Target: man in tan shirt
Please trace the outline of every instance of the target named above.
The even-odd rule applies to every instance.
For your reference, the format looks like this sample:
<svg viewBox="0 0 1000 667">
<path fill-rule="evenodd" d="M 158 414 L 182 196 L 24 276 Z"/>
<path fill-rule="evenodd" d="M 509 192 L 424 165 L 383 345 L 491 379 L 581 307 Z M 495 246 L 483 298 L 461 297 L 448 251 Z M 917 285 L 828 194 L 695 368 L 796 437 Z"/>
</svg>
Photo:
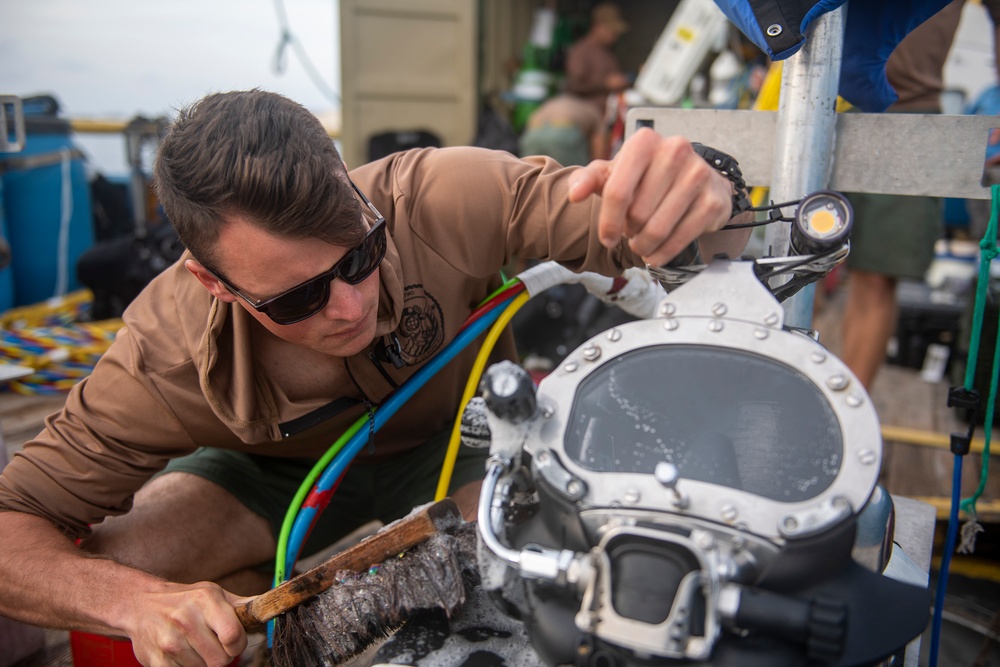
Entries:
<svg viewBox="0 0 1000 667">
<path fill-rule="evenodd" d="M 129 637 L 143 665 L 223 665 L 243 651 L 247 640 L 232 604 L 267 585 L 258 568 L 272 561 L 280 515 L 304 474 L 346 427 L 368 414 L 455 336 L 467 317 L 497 286 L 499 269 L 514 256 L 558 261 L 572 269 L 614 274 L 645 262 L 661 265 L 700 237 L 707 255 L 741 252 L 745 231 L 717 232 L 732 216 L 733 186 L 680 139 L 640 129 L 612 160 L 567 170 L 548 158 L 519 159 L 504 152 L 467 147 L 414 149 L 348 171 L 319 121 L 302 106 L 275 94 L 256 90 L 211 95 L 182 112 L 160 145 L 154 175 L 157 193 L 188 252 L 152 282 L 124 313 L 124 327 L 91 375 L 72 390 L 64 407 L 0 474 L 0 614 L 30 623 Z M 317 527 L 330 535 L 373 517 L 388 522 L 434 495 L 427 472 L 443 460 L 441 433 L 452 423 L 476 350 L 462 352 L 387 422 L 345 475 L 329 508 L 332 524 Z M 457 466 L 451 492 L 466 513 L 474 511 L 483 467 Z"/>
</svg>

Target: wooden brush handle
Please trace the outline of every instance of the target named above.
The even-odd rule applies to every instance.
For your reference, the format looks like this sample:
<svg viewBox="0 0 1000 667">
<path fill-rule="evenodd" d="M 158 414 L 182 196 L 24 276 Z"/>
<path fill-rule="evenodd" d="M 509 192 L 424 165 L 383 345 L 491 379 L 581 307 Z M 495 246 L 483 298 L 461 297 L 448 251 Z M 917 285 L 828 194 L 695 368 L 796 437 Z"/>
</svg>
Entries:
<svg viewBox="0 0 1000 667">
<path fill-rule="evenodd" d="M 350 548 L 339 553 L 320 565 L 289 580 L 272 589 L 237 606 L 235 610 L 245 629 L 253 629 L 303 603 L 326 590 L 334 583 L 336 573 L 341 570 L 362 571 L 426 540 L 440 530 L 462 520 L 462 515 L 453 500 L 447 498 L 424 507 L 389 525 Z"/>
</svg>

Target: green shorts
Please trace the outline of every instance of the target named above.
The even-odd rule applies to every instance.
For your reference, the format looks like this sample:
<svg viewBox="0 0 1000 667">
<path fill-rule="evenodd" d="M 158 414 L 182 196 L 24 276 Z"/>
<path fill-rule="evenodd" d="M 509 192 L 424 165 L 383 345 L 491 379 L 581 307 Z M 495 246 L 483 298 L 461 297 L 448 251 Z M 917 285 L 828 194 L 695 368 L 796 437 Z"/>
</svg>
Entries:
<svg viewBox="0 0 1000 667">
<path fill-rule="evenodd" d="M 325 548 L 364 524 L 377 519 L 385 524 L 407 515 L 414 507 L 433 501 L 450 433 L 446 433 L 389 461 L 376 464 L 352 463 L 337 489 L 329 505 L 321 515 L 302 551 L 303 557 Z M 202 448 L 191 454 L 171 461 L 163 472 L 187 472 L 215 482 L 231 493 L 247 507 L 270 521 L 276 540 L 288 508 L 300 485 L 314 465 L 312 460 L 270 457 L 212 448 Z M 489 450 L 460 446 L 450 485 L 450 492 L 483 478 Z"/>
<path fill-rule="evenodd" d="M 847 262 L 847 267 L 902 279 L 923 280 L 934 256 L 934 244 L 943 233 L 943 214 L 940 199 L 926 197 L 849 193 L 849 198 L 855 213 L 855 220 L 851 235 L 851 247 Z"/>
<path fill-rule="evenodd" d="M 587 165 L 590 161 L 590 147 L 586 138 L 578 128 L 574 127 L 552 126 L 545 125 L 534 129 L 526 129 L 519 140 L 519 149 L 522 156 L 537 155 L 543 155 L 553 157 L 561 166 L 580 165 Z"/>
</svg>

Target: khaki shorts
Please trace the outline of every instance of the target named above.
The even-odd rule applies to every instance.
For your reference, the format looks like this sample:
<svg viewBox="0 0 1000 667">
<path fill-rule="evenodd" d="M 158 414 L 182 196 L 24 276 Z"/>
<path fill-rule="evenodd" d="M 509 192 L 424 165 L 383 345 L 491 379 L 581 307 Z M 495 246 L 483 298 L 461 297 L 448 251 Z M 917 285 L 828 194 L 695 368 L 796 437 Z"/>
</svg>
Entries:
<svg viewBox="0 0 1000 667">
<path fill-rule="evenodd" d="M 378 520 L 385 524 L 407 515 L 414 507 L 433 501 L 450 433 L 446 433 L 389 461 L 376 464 L 353 463 L 311 533 L 302 552 L 306 556 L 321 550 L 368 522 Z M 314 464 L 312 460 L 270 457 L 212 448 L 202 448 L 191 454 L 171 461 L 163 472 L 187 472 L 215 482 L 231 493 L 252 511 L 269 520 L 276 540 L 290 503 Z M 488 450 L 461 446 L 450 484 L 450 492 L 484 477 Z"/>
</svg>

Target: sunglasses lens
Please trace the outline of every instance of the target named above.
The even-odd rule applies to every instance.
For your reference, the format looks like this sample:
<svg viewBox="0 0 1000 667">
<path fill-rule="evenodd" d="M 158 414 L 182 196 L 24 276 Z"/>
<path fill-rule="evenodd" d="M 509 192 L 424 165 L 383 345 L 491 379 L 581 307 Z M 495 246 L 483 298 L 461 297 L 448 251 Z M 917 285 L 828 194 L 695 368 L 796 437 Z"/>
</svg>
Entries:
<svg viewBox="0 0 1000 667">
<path fill-rule="evenodd" d="M 362 243 L 350 251 L 337 264 L 333 271 L 317 278 L 277 298 L 264 308 L 264 312 L 274 321 L 279 324 L 292 324 L 306 319 L 316 314 L 326 306 L 329 296 L 330 282 L 337 277 L 352 285 L 356 285 L 370 276 L 379 265 L 384 257 L 387 247 L 385 225 L 383 221 L 365 237 Z"/>
<path fill-rule="evenodd" d="M 360 245 L 356 247 L 344 258 L 339 266 L 339 277 L 349 284 L 355 285 L 366 279 L 379 266 L 385 255 L 387 245 L 386 241 L 385 224 L 381 224 L 369 234 Z"/>
<path fill-rule="evenodd" d="M 284 295 L 267 306 L 265 312 L 274 321 L 279 324 L 291 324 L 305 319 L 320 311 L 328 301 L 330 277 L 325 277 L 310 282 Z"/>
</svg>

